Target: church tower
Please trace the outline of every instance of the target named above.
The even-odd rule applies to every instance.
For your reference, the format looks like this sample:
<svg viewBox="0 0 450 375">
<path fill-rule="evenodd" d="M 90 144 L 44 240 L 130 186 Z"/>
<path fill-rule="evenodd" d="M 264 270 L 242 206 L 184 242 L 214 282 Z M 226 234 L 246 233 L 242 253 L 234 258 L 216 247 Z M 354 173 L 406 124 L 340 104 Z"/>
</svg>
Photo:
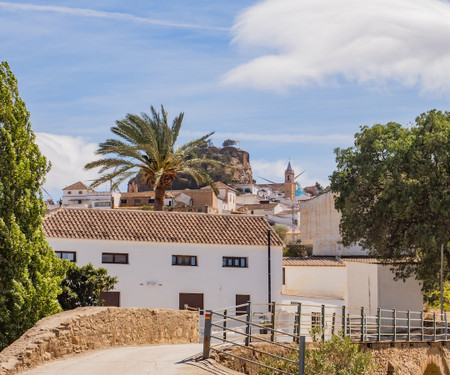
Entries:
<svg viewBox="0 0 450 375">
<path fill-rule="evenodd" d="M 285 198 L 289 198 L 293 203 L 295 200 L 295 183 L 294 179 L 295 175 L 294 170 L 292 169 L 290 161 L 289 162 L 287 168 L 285 171 L 284 193 L 285 197 Z"/>
</svg>

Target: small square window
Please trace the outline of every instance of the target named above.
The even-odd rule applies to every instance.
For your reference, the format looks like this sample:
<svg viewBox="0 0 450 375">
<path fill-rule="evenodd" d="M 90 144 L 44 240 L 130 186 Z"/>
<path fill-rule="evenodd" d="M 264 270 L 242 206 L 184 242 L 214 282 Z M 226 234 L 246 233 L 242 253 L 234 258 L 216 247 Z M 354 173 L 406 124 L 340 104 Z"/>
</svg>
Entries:
<svg viewBox="0 0 450 375">
<path fill-rule="evenodd" d="M 71 262 L 76 262 L 76 252 L 70 251 L 55 251 L 56 256 L 61 259 L 69 260 Z"/>
<path fill-rule="evenodd" d="M 109 263 L 124 264 L 128 264 L 128 253 L 102 253 L 102 263 Z"/>
<path fill-rule="evenodd" d="M 183 266 L 196 266 L 198 265 L 197 260 L 197 256 L 177 255 L 172 255 L 172 265 Z"/>
<path fill-rule="evenodd" d="M 248 266 L 248 262 L 247 257 L 223 257 L 222 264 L 223 267 L 243 268 L 247 268 Z"/>
</svg>

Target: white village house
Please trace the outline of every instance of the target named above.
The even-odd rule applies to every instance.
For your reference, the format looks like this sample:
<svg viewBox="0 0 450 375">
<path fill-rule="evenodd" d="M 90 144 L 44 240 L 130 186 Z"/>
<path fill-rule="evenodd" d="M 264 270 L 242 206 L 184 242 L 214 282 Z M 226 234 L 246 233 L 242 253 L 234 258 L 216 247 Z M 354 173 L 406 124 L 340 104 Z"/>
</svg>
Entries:
<svg viewBox="0 0 450 375">
<path fill-rule="evenodd" d="M 143 307 L 183 308 L 185 304 L 194 307 L 213 309 L 243 303 L 249 300 L 260 302 L 268 302 L 268 233 L 270 227 L 267 221 L 261 216 L 119 210 L 102 210 L 67 208 L 61 208 L 49 212 L 45 217 L 43 223 L 46 238 L 59 257 L 74 260 L 80 266 L 92 263 L 94 267 L 105 267 L 110 275 L 119 276 L 116 290 L 107 294 L 104 299 L 111 305 Z M 282 240 L 272 231 L 270 248 L 271 286 L 272 301 L 276 301 L 281 296 L 282 278 Z"/>
<path fill-rule="evenodd" d="M 383 264 L 378 260 L 371 257 L 358 246 L 343 247 L 339 230 L 340 214 L 334 207 L 333 193 L 329 192 L 308 200 L 300 202 L 301 224 L 301 240 L 311 256 L 307 258 L 283 258 L 283 301 L 297 301 L 338 306 L 363 307 L 372 311 L 377 308 L 421 311 L 423 301 L 420 282 L 412 278 L 395 281 L 389 265 Z"/>
</svg>

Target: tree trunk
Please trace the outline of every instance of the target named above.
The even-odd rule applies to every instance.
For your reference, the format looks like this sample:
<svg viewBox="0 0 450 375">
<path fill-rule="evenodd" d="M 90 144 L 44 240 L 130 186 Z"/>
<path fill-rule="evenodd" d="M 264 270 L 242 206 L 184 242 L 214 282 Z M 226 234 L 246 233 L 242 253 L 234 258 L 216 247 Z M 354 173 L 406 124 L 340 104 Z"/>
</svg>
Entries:
<svg viewBox="0 0 450 375">
<path fill-rule="evenodd" d="M 165 191 L 166 189 L 160 185 L 158 185 L 155 190 L 155 197 L 154 210 L 157 211 L 164 211 L 164 203 Z"/>
</svg>

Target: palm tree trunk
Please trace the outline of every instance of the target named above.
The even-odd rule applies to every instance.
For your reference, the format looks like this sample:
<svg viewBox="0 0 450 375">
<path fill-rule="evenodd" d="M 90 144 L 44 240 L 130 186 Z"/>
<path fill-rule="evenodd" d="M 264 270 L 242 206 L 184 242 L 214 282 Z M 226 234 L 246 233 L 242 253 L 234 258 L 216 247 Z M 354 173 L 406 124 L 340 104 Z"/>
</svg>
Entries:
<svg viewBox="0 0 450 375">
<path fill-rule="evenodd" d="M 155 197 L 154 210 L 157 211 L 164 211 L 164 202 L 165 192 L 166 188 L 160 185 L 158 185 L 155 190 Z"/>
</svg>

